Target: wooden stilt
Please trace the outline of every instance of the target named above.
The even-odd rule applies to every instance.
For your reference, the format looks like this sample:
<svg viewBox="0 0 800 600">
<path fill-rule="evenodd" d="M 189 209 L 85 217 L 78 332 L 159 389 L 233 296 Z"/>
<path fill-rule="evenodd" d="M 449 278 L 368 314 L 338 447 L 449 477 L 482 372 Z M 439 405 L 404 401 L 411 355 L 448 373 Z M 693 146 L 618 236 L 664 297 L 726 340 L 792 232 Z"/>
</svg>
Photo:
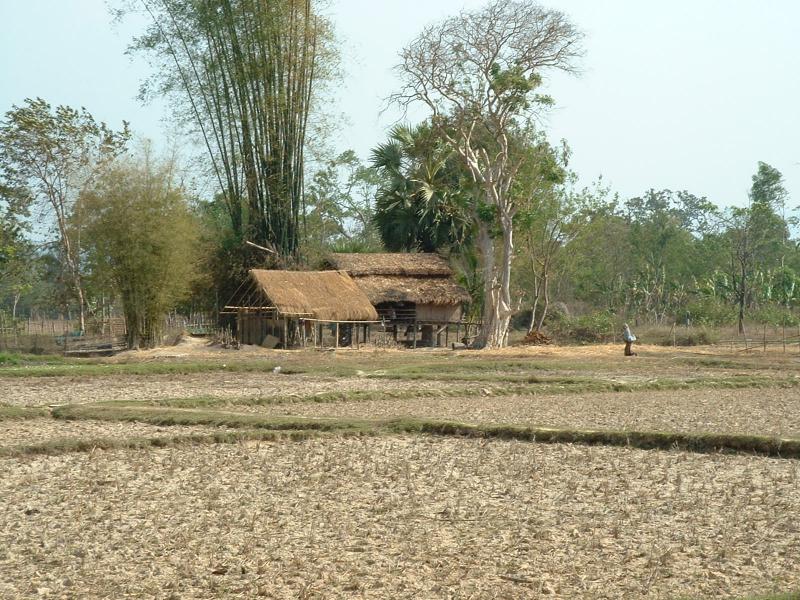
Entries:
<svg viewBox="0 0 800 600">
<path fill-rule="evenodd" d="M 335 325 L 335 348 L 339 348 L 339 324 L 338 321 Z"/>
<path fill-rule="evenodd" d="M 416 349 L 417 347 L 417 322 L 415 319 L 413 326 L 413 348 Z"/>
</svg>

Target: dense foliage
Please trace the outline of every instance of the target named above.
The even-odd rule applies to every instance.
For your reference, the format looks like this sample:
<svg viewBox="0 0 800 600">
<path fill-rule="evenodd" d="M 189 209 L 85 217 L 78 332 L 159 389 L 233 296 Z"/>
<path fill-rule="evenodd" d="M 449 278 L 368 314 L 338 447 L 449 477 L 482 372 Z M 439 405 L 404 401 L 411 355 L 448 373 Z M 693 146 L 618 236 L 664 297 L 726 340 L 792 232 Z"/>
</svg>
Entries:
<svg viewBox="0 0 800 600">
<path fill-rule="evenodd" d="M 503 345 L 512 315 L 515 327 L 594 340 L 626 319 L 636 324 L 720 326 L 736 324 L 743 333 L 750 322 L 796 326 L 800 307 L 800 255 L 795 218 L 781 172 L 762 161 L 755 165 L 750 192 L 740 198 L 704 198 L 685 190 L 650 189 L 633 198 L 621 198 L 601 179 L 585 189 L 571 170 L 569 145 L 550 141 L 539 117 L 553 100 L 542 92 L 546 70 L 574 71 L 582 36 L 565 15 L 523 0 L 496 0 L 425 29 L 402 53 L 400 104 L 423 103 L 429 116 L 418 123 L 395 126 L 364 161 L 351 150 L 322 152 L 308 162 L 309 124 L 334 70 L 336 51 L 330 26 L 314 0 L 202 0 L 145 0 L 134 4 L 150 16 L 150 25 L 131 45 L 152 58 L 158 70 L 143 86 L 143 95 L 166 94 L 173 98 L 179 123 L 203 142 L 206 158 L 191 176 L 205 184 L 191 203 L 173 161 L 159 162 L 148 155 L 122 161 L 130 135 L 127 124 L 115 132 L 85 110 L 29 99 L 9 109 L 0 123 L 0 312 L 4 322 L 32 316 L 78 317 L 83 332 L 85 316 L 125 313 L 131 327 L 131 346 L 156 344 L 161 315 L 179 306 L 191 289 L 191 307 L 217 312 L 253 265 L 313 269 L 328 252 L 439 252 L 447 257 L 472 298 L 469 313 L 490 324 L 485 345 Z"/>
</svg>

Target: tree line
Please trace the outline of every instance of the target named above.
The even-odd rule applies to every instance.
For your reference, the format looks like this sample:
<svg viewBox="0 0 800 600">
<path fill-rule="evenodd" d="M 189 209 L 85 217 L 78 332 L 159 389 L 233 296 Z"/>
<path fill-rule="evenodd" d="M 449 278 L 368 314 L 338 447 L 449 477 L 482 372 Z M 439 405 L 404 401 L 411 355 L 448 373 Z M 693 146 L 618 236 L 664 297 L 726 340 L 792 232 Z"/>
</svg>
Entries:
<svg viewBox="0 0 800 600">
<path fill-rule="evenodd" d="M 484 323 L 479 347 L 507 345 L 511 322 L 541 332 L 562 315 L 564 303 L 588 314 L 630 317 L 654 323 L 736 323 L 743 332 L 747 318 L 795 324 L 800 257 L 782 174 L 766 163 L 755 164 L 751 190 L 742 207 L 722 209 L 713 201 L 682 190 L 645 190 L 639 197 L 622 199 L 601 181 L 580 189 L 567 142 L 552 144 L 541 124 L 554 99 L 543 88 L 549 72 L 577 73 L 583 60 L 582 33 L 565 14 L 526 0 L 495 0 L 427 27 L 400 54 L 398 89 L 390 100 L 400 107 L 421 106 L 428 116 L 420 123 L 395 126 L 363 162 L 354 152 L 325 153 L 323 106 L 339 73 L 336 39 L 330 23 L 315 0 L 129 0 L 115 7 L 120 19 L 132 11 L 145 12 L 151 24 L 131 44 L 131 49 L 153 62 L 155 74 L 141 85 L 140 97 L 170 96 L 176 120 L 203 150 L 194 162 L 156 155 L 147 143 L 132 144 L 129 124 L 113 129 L 86 111 L 30 98 L 8 110 L 0 123 L 0 300 L 12 319 L 33 311 L 74 316 L 85 331 L 87 317 L 122 311 L 128 320 L 130 347 L 158 344 L 163 313 L 177 308 L 215 310 L 233 293 L 249 267 L 314 268 L 328 251 L 408 251 L 445 253 L 472 298 L 469 310 Z"/>
</svg>

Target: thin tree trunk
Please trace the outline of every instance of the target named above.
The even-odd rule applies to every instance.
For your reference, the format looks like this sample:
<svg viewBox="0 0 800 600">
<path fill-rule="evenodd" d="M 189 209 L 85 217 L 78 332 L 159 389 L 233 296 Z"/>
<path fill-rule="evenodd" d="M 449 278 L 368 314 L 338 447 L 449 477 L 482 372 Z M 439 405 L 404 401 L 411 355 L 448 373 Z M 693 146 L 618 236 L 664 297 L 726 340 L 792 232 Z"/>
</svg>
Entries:
<svg viewBox="0 0 800 600">
<path fill-rule="evenodd" d="M 22 293 L 18 292 L 14 294 L 12 309 L 12 321 L 16 321 L 16 312 L 18 304 L 21 294 Z"/>
<path fill-rule="evenodd" d="M 476 346 L 482 348 L 488 346 L 495 323 L 496 303 L 495 296 L 495 266 L 494 245 L 485 222 L 479 222 L 477 239 L 479 249 L 483 259 L 484 298 L 483 313 L 482 317 L 483 321 L 481 331 L 475 342 Z"/>
<path fill-rule="evenodd" d="M 549 277 L 546 268 L 543 274 L 543 283 L 542 285 L 543 289 L 544 303 L 541 314 L 538 320 L 536 327 L 537 333 L 542 331 L 544 321 L 546 317 L 549 306 Z"/>
<path fill-rule="evenodd" d="M 537 323 L 536 315 L 540 298 L 541 293 L 541 289 L 538 275 L 534 272 L 534 300 L 533 305 L 531 311 L 531 316 L 527 333 L 529 335 L 533 334 L 536 329 L 536 321 Z"/>
<path fill-rule="evenodd" d="M 741 274 L 739 294 L 738 330 L 740 335 L 745 333 L 744 326 L 744 319 L 746 296 L 746 267 L 744 261 L 740 261 L 741 269 Z"/>
</svg>

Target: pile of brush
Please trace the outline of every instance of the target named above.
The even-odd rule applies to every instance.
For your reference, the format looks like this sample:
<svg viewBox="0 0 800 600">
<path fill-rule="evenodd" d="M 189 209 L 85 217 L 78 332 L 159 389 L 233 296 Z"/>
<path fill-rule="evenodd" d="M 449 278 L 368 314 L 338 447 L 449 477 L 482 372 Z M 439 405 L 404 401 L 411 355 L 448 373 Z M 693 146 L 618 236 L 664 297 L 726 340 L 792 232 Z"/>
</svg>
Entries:
<svg viewBox="0 0 800 600">
<path fill-rule="evenodd" d="M 538 331 L 535 331 L 528 333 L 522 341 L 523 344 L 528 345 L 547 345 L 551 343 L 552 339 L 543 333 Z"/>
</svg>

